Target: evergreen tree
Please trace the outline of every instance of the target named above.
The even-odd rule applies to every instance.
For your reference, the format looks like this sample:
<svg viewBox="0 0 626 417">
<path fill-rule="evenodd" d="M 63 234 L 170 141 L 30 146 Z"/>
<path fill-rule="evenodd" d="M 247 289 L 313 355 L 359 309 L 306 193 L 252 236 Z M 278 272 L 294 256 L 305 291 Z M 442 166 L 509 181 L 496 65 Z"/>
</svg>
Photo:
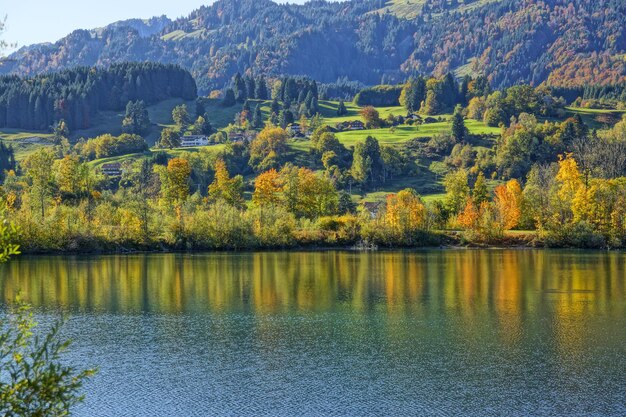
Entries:
<svg viewBox="0 0 626 417">
<path fill-rule="evenodd" d="M 267 86 L 265 79 L 263 77 L 259 77 L 261 78 L 258 78 L 255 84 L 255 98 L 261 100 L 266 100 L 268 99 L 268 95 Z"/>
<path fill-rule="evenodd" d="M 271 114 L 272 113 L 279 114 L 279 113 L 281 109 L 279 102 L 278 103 L 277 99 L 274 99 L 271 104 L 270 107 Z"/>
<path fill-rule="evenodd" d="M 343 100 L 340 100 L 337 110 L 337 115 L 340 116 L 344 116 L 348 114 L 348 113 L 347 109 Z"/>
<path fill-rule="evenodd" d="M 225 107 L 231 107 L 235 105 L 236 101 L 235 93 L 234 93 L 233 89 L 227 88 L 229 89 L 226 89 L 224 97 L 222 101 L 222 105 Z"/>
<path fill-rule="evenodd" d="M 403 88 L 400 98 L 400 104 L 404 106 L 410 114 L 419 111 L 422 103 L 426 98 L 426 82 L 421 76 L 416 79 L 411 78 Z"/>
<path fill-rule="evenodd" d="M 237 73 L 233 79 L 233 90 L 236 102 L 242 103 L 247 99 L 246 85 L 240 73 Z"/>
<path fill-rule="evenodd" d="M 263 127 L 263 121 L 261 109 L 261 105 L 259 103 L 255 108 L 252 121 L 252 126 L 256 129 Z"/>
<path fill-rule="evenodd" d="M 459 104 L 455 109 L 455 111 L 452 117 L 452 134 L 457 142 L 462 142 L 466 139 L 467 131 L 462 113 L 462 109 Z"/>
<path fill-rule="evenodd" d="M 246 77 L 245 78 L 245 83 L 247 95 L 247 99 L 251 99 L 258 98 L 255 96 L 256 88 L 255 82 L 254 78 L 248 76 Z"/>
<path fill-rule="evenodd" d="M 279 122 L 280 126 L 284 129 L 285 128 L 294 122 L 294 116 L 290 109 L 285 109 L 280 112 L 279 117 Z"/>
</svg>

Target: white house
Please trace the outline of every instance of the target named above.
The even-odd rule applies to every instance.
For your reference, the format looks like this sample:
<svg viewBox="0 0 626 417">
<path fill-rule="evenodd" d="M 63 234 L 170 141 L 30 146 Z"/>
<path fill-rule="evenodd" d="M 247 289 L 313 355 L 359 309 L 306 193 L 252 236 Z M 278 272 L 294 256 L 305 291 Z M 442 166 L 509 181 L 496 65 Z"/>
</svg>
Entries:
<svg viewBox="0 0 626 417">
<path fill-rule="evenodd" d="M 206 136 L 202 135 L 186 135 L 181 138 L 181 147 L 186 147 L 207 146 L 209 143 L 208 139 Z"/>
</svg>

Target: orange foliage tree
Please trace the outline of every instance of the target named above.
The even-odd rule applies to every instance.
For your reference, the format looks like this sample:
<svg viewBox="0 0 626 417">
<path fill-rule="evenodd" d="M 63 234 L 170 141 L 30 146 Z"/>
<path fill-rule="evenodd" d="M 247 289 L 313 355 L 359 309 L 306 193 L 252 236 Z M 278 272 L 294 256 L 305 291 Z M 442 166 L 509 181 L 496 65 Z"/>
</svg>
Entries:
<svg viewBox="0 0 626 417">
<path fill-rule="evenodd" d="M 521 187 L 518 181 L 514 179 L 504 185 L 498 186 L 495 190 L 494 204 L 498 220 L 503 230 L 510 230 L 516 227 L 519 223 L 521 217 L 522 191 Z"/>
<path fill-rule="evenodd" d="M 255 205 L 260 207 L 264 206 L 279 205 L 281 200 L 280 195 L 282 187 L 279 173 L 274 168 L 257 176 L 255 183 L 255 189 L 253 195 L 253 202 Z"/>
</svg>

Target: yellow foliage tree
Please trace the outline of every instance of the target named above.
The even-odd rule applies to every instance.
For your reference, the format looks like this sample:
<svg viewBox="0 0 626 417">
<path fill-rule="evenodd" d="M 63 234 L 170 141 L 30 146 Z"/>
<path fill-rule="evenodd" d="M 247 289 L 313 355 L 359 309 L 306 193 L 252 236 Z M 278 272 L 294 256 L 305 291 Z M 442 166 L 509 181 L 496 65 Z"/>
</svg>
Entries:
<svg viewBox="0 0 626 417">
<path fill-rule="evenodd" d="M 522 193 L 521 187 L 518 181 L 514 179 L 509 181 L 504 185 L 498 186 L 495 190 L 494 204 L 497 213 L 497 217 L 503 230 L 510 230 L 516 227 L 519 223 L 521 217 Z"/>
<path fill-rule="evenodd" d="M 423 231 L 428 229 L 428 211 L 417 194 L 414 189 L 405 189 L 396 194 L 388 195 L 385 215 L 385 219 L 390 228 L 395 232 L 406 236 L 407 233 L 414 233 L 418 231 Z"/>
<path fill-rule="evenodd" d="M 282 189 L 279 173 L 274 168 L 257 176 L 255 183 L 255 189 L 253 195 L 253 203 L 258 207 L 274 205 L 278 205 L 280 202 L 280 193 Z"/>
<path fill-rule="evenodd" d="M 222 200 L 233 207 L 242 208 L 245 206 L 245 202 L 243 198 L 243 177 L 240 175 L 231 178 L 226 165 L 223 159 L 218 159 L 216 162 L 216 167 L 215 178 L 208 188 L 209 200 L 214 201 Z"/>
</svg>

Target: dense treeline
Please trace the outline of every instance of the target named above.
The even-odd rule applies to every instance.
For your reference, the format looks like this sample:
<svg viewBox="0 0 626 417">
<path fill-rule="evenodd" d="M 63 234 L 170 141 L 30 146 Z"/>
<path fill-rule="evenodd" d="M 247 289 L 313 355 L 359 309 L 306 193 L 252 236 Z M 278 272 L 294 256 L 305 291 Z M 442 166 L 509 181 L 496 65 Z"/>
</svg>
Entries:
<svg viewBox="0 0 626 417">
<path fill-rule="evenodd" d="M 621 58 L 626 50 L 626 4 L 620 0 L 569 0 L 529 1 L 507 0 L 487 2 L 436 1 L 410 6 L 400 2 L 389 3 L 378 0 L 339 2 L 308 2 L 303 5 L 279 4 L 266 0 L 221 0 L 168 24 L 158 33 L 148 33 L 130 24 L 113 25 L 101 31 L 77 31 L 56 43 L 22 50 L 12 56 L 17 61 L 4 63 L 3 69 L 14 74 L 35 74 L 81 65 L 107 65 L 113 62 L 153 60 L 162 56 L 192 71 L 203 93 L 223 88 L 235 73 L 251 69 L 254 74 L 305 75 L 325 83 L 333 83 L 345 77 L 370 85 L 382 83 L 395 84 L 415 74 L 431 74 L 438 77 L 458 69 L 465 73 L 486 74 L 496 89 L 521 83 L 567 87 L 616 84 L 626 81 L 626 63 Z M 415 7 L 414 12 L 396 14 L 396 9 Z M 87 44 L 90 54 L 84 53 Z"/>
<path fill-rule="evenodd" d="M 64 120 L 70 130 L 90 127 L 92 118 L 101 110 L 122 110 L 129 101 L 141 100 L 148 104 L 175 97 L 190 100 L 195 98 L 197 94 L 195 82 L 190 73 L 177 66 L 152 63 L 125 63 L 113 65 L 106 69 L 82 67 L 49 74 L 25 78 L 14 76 L 0 76 L 0 127 L 6 127 L 39 130 L 50 129 L 58 120 Z"/>
</svg>

